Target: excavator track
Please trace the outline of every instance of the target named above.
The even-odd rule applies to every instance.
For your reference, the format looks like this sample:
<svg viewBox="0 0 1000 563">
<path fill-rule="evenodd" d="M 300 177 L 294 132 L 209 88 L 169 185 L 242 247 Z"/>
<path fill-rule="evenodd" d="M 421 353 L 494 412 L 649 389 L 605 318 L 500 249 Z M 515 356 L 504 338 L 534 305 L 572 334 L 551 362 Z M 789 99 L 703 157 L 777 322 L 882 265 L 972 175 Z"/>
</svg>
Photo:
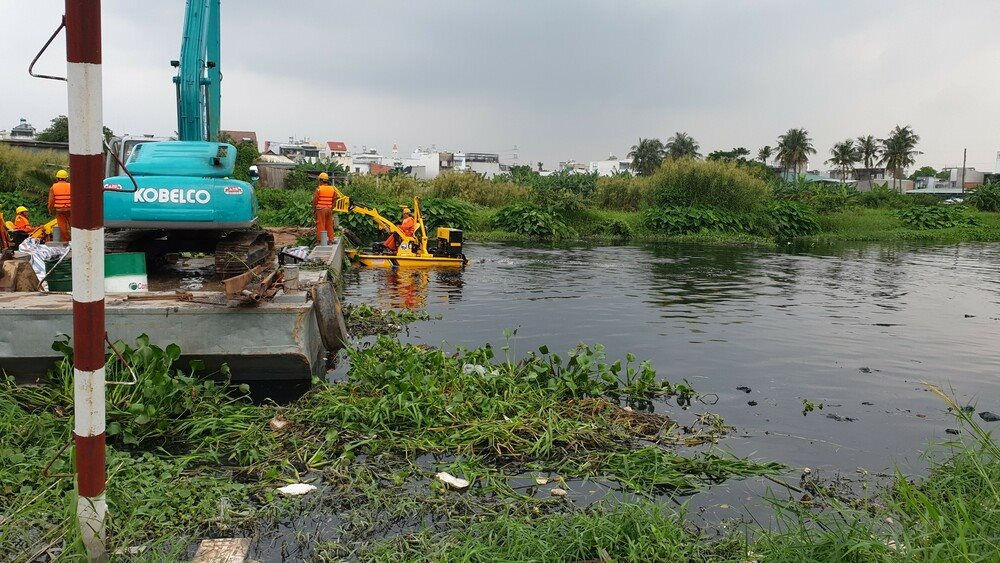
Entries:
<svg viewBox="0 0 1000 563">
<path fill-rule="evenodd" d="M 151 240 L 156 238 L 156 234 L 138 230 L 107 230 L 105 236 L 105 252 L 109 254 L 113 253 L 130 252 L 145 252 Z"/>
<path fill-rule="evenodd" d="M 263 230 L 258 230 L 229 232 L 217 243 L 214 254 L 216 274 L 224 278 L 230 277 L 241 274 L 252 268 L 274 257 L 274 236 Z"/>
</svg>

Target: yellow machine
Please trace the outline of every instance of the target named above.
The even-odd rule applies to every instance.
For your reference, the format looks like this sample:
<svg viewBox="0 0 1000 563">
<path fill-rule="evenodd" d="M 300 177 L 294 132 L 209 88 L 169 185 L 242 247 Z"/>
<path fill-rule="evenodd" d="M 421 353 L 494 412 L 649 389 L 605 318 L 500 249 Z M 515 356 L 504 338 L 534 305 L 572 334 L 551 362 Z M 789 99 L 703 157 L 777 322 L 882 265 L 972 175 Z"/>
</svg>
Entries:
<svg viewBox="0 0 1000 563">
<path fill-rule="evenodd" d="M 412 236 L 407 234 L 397 225 L 384 217 L 375 209 L 353 204 L 347 196 L 342 196 L 335 202 L 333 211 L 342 213 L 351 212 L 371 217 L 381 229 L 390 233 L 395 237 L 397 244 L 396 250 L 392 251 L 380 243 L 375 243 L 371 252 L 357 254 L 357 259 L 366 266 L 388 267 L 411 266 L 423 267 L 430 266 L 463 267 L 468 261 L 462 252 L 463 234 L 461 230 L 442 227 L 436 230 L 436 247 L 432 250 L 428 250 L 428 238 L 419 205 L 419 198 L 413 199 L 413 215 L 415 226 Z"/>
<path fill-rule="evenodd" d="M 46 223 L 36 227 L 26 236 L 22 233 L 14 230 L 14 224 L 10 221 L 5 221 L 2 213 L 0 213 L 0 224 L 3 228 L 2 238 L 4 246 L 15 246 L 28 237 L 42 239 L 43 241 L 50 240 L 53 228 L 57 225 L 57 220 L 53 219 Z"/>
</svg>

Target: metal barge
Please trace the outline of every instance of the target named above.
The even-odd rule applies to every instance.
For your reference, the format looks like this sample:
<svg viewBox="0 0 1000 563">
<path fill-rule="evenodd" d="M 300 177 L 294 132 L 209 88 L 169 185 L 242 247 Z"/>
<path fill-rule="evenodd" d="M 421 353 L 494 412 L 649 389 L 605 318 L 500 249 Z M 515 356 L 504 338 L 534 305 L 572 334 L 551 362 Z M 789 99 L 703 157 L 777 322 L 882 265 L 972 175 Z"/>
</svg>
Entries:
<svg viewBox="0 0 1000 563">
<path fill-rule="evenodd" d="M 106 324 L 109 340 L 131 342 L 144 333 L 157 345 L 177 344 L 182 349 L 181 365 L 194 358 L 203 361 L 210 374 L 224 364 L 229 366 L 233 381 L 309 380 L 325 371 L 328 354 L 343 345 L 347 337 L 335 284 L 330 278 L 339 274 L 343 261 L 343 246 L 338 238 L 329 246 L 315 248 L 308 258 L 323 265 L 319 270 L 304 269 L 299 272 L 298 288 L 278 288 L 272 297 L 250 305 L 234 306 L 221 291 L 156 292 L 122 294 L 108 293 L 106 304 Z M 0 371 L 25 382 L 37 380 L 62 356 L 51 348 L 52 342 L 64 334 L 72 334 L 72 295 L 60 292 L 0 292 Z"/>
</svg>

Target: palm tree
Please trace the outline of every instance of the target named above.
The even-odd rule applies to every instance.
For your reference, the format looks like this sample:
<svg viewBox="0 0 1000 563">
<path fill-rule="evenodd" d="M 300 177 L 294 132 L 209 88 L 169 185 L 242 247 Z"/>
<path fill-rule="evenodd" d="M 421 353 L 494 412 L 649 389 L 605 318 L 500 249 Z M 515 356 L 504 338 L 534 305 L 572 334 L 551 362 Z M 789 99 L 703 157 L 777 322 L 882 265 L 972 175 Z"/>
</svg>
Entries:
<svg viewBox="0 0 1000 563">
<path fill-rule="evenodd" d="M 812 145 L 812 140 L 809 138 L 808 133 L 804 128 L 792 128 L 778 138 L 777 153 L 777 158 L 785 170 L 786 175 L 789 168 L 793 169 L 797 175 L 802 167 L 808 164 L 809 154 L 815 154 L 816 150 Z"/>
<path fill-rule="evenodd" d="M 759 149 L 757 156 L 766 167 L 767 162 L 773 154 L 773 150 L 771 146 L 767 145 Z"/>
<path fill-rule="evenodd" d="M 665 150 L 661 141 L 655 138 L 649 139 L 639 138 L 638 143 L 632 146 L 628 156 L 632 161 L 632 168 L 638 175 L 647 176 L 652 174 L 663 162 L 665 155 Z"/>
<path fill-rule="evenodd" d="M 666 156 L 673 159 L 686 158 L 698 158 L 701 156 L 699 152 L 699 144 L 690 136 L 684 132 L 676 132 L 668 141 L 665 146 Z"/>
<path fill-rule="evenodd" d="M 863 163 L 867 180 L 871 181 L 871 170 L 875 163 L 880 151 L 879 147 L 879 143 L 877 139 L 871 135 L 857 137 L 857 143 L 856 148 L 859 162 Z"/>
<path fill-rule="evenodd" d="M 839 143 L 835 143 L 831 149 L 831 158 L 825 162 L 839 167 L 842 174 L 842 184 L 846 182 L 848 171 L 858 160 L 858 152 L 851 138 Z"/>
<path fill-rule="evenodd" d="M 898 185 L 897 181 L 904 173 L 905 169 L 915 163 L 915 156 L 923 153 L 915 149 L 920 138 L 909 125 L 902 127 L 897 125 L 885 139 L 880 139 L 880 162 L 893 172 L 893 185 L 895 189 Z"/>
</svg>

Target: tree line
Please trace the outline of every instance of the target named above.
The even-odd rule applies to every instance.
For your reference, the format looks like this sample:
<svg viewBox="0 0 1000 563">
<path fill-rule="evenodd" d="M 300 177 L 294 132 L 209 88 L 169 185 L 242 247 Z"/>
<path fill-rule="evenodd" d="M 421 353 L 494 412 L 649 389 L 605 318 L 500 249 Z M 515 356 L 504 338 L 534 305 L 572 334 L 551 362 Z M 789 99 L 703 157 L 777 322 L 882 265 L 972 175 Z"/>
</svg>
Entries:
<svg viewBox="0 0 1000 563">
<path fill-rule="evenodd" d="M 835 143 L 826 162 L 840 169 L 845 180 L 850 170 L 857 164 L 862 164 L 870 176 L 870 170 L 876 165 L 883 166 L 894 174 L 895 179 L 901 177 L 906 168 L 915 164 L 915 157 L 922 153 L 915 149 L 920 139 L 910 125 L 902 126 L 897 125 L 885 138 L 877 138 L 872 135 L 865 135 Z M 685 132 L 676 132 L 665 144 L 659 138 L 641 138 L 631 147 L 628 157 L 632 159 L 632 171 L 639 175 L 648 176 L 657 170 L 666 159 L 688 158 L 693 159 L 701 158 L 700 147 L 697 141 Z M 801 172 L 808 162 L 809 156 L 817 153 L 807 130 L 803 128 L 792 128 L 779 136 L 775 147 L 766 144 L 757 151 L 757 158 L 765 167 L 773 157 L 773 163 L 781 168 L 784 174 Z M 721 160 L 737 162 L 748 162 L 751 152 L 744 147 L 737 147 L 727 151 L 718 150 L 708 154 L 707 160 Z"/>
</svg>

